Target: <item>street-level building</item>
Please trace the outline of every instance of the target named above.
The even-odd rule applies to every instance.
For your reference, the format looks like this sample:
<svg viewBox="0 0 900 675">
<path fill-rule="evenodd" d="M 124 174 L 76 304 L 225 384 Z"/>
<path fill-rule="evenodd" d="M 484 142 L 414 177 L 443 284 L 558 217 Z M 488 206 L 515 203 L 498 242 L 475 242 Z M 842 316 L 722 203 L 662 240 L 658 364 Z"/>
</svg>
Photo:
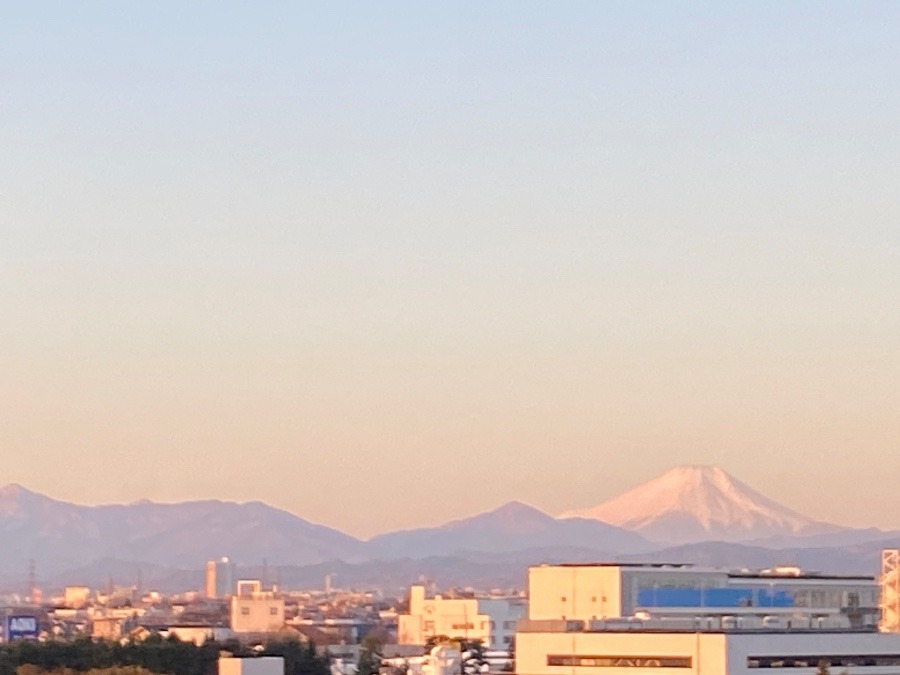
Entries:
<svg viewBox="0 0 900 675">
<path fill-rule="evenodd" d="M 526 616 L 526 602 L 520 597 L 483 596 L 459 598 L 447 598 L 440 595 L 428 596 L 423 586 L 411 586 L 408 613 L 398 615 L 398 643 L 408 645 L 423 645 L 431 638 L 442 636 L 447 638 L 481 642 L 486 650 L 509 650 L 514 640 L 517 622 Z"/>
<path fill-rule="evenodd" d="M 445 598 L 441 595 L 427 597 L 424 586 L 415 585 L 410 588 L 408 613 L 398 615 L 398 644 L 423 645 L 430 639 L 441 636 L 453 639 L 460 639 L 490 643 L 490 617 L 479 612 L 477 598 Z"/>
</svg>

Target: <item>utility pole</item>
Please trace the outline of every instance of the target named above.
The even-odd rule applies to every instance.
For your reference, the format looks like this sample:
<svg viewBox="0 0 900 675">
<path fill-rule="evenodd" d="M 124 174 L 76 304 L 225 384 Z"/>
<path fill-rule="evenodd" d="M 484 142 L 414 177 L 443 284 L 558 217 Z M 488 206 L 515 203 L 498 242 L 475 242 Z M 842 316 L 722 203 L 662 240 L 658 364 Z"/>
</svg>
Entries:
<svg viewBox="0 0 900 675">
<path fill-rule="evenodd" d="M 27 591 L 27 599 L 30 603 L 35 601 L 36 591 L 37 586 L 36 581 L 36 565 L 35 561 L 32 557 L 28 562 Z"/>
</svg>

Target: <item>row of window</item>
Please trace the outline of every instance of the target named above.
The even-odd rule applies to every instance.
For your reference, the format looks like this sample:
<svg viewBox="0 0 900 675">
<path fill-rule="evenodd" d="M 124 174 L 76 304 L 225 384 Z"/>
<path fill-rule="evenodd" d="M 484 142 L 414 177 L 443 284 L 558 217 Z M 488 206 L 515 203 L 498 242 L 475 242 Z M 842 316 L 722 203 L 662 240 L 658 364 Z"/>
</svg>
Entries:
<svg viewBox="0 0 900 675">
<path fill-rule="evenodd" d="M 821 665 L 826 665 L 830 667 L 861 667 L 900 666 L 900 655 L 821 655 L 817 656 L 750 656 L 747 660 L 747 668 L 802 668 L 817 667 Z"/>
<path fill-rule="evenodd" d="M 454 630 L 474 630 L 474 623 L 458 623 L 456 624 L 452 624 L 451 628 Z M 516 621 L 503 621 L 503 630 L 508 631 L 515 630 L 517 623 Z M 426 632 L 435 630 L 435 621 L 423 621 L 423 628 Z M 489 627 L 491 630 L 495 630 L 496 626 L 495 622 L 491 621 L 489 622 L 480 622 L 481 629 L 484 630 Z"/>
<path fill-rule="evenodd" d="M 245 606 L 246 607 L 241 607 L 241 616 L 250 616 L 251 612 L 250 608 Z M 269 614 L 276 617 L 279 613 L 279 609 L 276 607 L 270 607 L 269 610 Z"/>
<path fill-rule="evenodd" d="M 658 668 L 692 668 L 692 657 L 664 656 L 602 656 L 588 655 L 584 656 L 572 655 L 547 655 L 547 666 L 615 667 Z"/>
<path fill-rule="evenodd" d="M 513 620 L 514 621 L 505 621 L 501 624 L 504 630 L 514 630 L 517 625 L 517 621 Z M 496 622 L 492 621 L 487 622 L 481 621 L 481 629 L 491 628 L 491 630 L 495 630 L 497 626 Z"/>
</svg>

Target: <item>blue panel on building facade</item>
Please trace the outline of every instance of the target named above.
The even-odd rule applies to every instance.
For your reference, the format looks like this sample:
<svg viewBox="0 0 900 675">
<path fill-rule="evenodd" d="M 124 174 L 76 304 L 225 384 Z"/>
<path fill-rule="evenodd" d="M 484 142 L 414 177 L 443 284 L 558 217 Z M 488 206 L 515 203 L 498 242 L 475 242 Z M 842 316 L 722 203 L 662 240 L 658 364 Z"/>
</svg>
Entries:
<svg viewBox="0 0 900 675">
<path fill-rule="evenodd" d="M 785 608 L 794 606 L 793 597 L 785 591 L 771 591 L 764 589 L 732 588 L 711 588 L 707 589 L 691 588 L 651 588 L 639 589 L 637 599 L 638 606 L 647 608 L 656 607 L 766 607 Z"/>
</svg>

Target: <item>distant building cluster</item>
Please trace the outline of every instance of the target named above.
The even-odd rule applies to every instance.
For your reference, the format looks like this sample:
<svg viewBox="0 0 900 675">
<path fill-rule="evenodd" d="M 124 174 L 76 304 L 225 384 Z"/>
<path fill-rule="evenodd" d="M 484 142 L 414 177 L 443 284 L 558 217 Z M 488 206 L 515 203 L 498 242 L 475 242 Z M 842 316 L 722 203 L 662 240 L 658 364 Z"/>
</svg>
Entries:
<svg viewBox="0 0 900 675">
<path fill-rule="evenodd" d="M 197 643 L 235 639 L 251 647 L 275 638 L 314 644 L 331 661 L 333 675 L 354 675 L 361 658 L 375 659 L 382 675 L 468 675 L 509 671 L 525 675 L 603 675 L 627 667 L 629 675 L 689 672 L 722 675 L 744 675 L 775 668 L 803 675 L 833 667 L 857 675 L 891 675 L 900 671 L 900 550 L 885 550 L 881 578 L 813 573 L 791 566 L 760 570 L 722 570 L 682 564 L 579 563 L 532 566 L 528 572 L 526 590 L 505 592 L 450 589 L 438 593 L 434 585 L 414 584 L 394 598 L 378 592 L 335 588 L 330 574 L 320 589 L 286 591 L 263 580 L 238 578 L 236 565 L 226 556 L 206 563 L 202 591 L 171 596 L 111 586 L 106 592 L 75 584 L 46 600 L 7 598 L 1 617 L 4 641 L 91 638 L 98 640 L 141 641 L 155 635 Z M 219 667 L 223 675 L 276 675 L 281 661 L 245 663 L 237 659 Z"/>
</svg>

